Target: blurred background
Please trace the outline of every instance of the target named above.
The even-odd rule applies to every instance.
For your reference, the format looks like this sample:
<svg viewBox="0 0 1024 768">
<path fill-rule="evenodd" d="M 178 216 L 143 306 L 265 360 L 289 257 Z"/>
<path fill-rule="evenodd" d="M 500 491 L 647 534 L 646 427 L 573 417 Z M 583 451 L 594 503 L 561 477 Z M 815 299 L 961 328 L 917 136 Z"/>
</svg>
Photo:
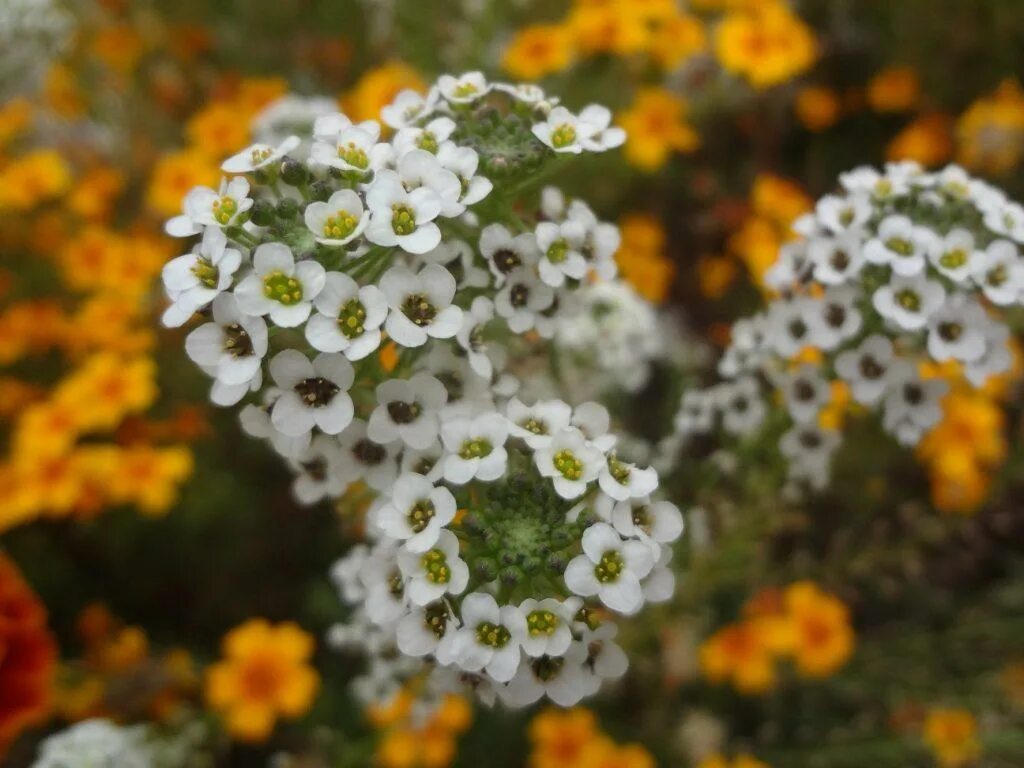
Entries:
<svg viewBox="0 0 1024 768">
<path fill-rule="evenodd" d="M 342 611 L 327 575 L 333 561 L 358 537 L 360 500 L 302 509 L 291 497 L 289 472 L 264 446 L 243 436 L 234 411 L 209 405 L 206 379 L 184 358 L 183 332 L 160 329 L 159 269 L 179 251 L 161 228 L 195 184 L 217 185 L 220 161 L 250 144 L 253 121 L 288 93 L 327 97 L 355 120 L 372 118 L 403 88 L 424 89 L 439 73 L 481 69 L 493 78 L 537 81 L 575 110 L 595 100 L 608 105 L 629 135 L 626 146 L 576 165 L 557 183 L 623 229 L 619 269 L 640 295 L 670 315 L 692 356 L 685 378 L 657 370 L 644 392 L 617 394 L 616 411 L 638 434 L 662 438 L 684 385 L 709 381 L 732 322 L 763 305 L 763 275 L 790 236 L 789 225 L 852 166 L 908 159 L 933 168 L 952 162 L 1024 198 L 1024 5 L 1016 0 L 544 0 L 364 0 L 221 0 L 0 0 L 0 713 L 0 745 L 10 766 L 30 765 L 41 737 L 91 716 L 157 724 L 195 757 L 182 765 L 280 766 L 700 766 L 704 768 L 830 768 L 1024 765 L 1024 475 L 1018 373 L 982 390 L 948 395 L 942 424 L 915 453 L 853 426 L 827 492 L 800 503 L 782 500 L 773 440 L 746 444 L 739 474 L 709 446 L 688 446 L 672 499 L 690 512 L 676 599 L 623 629 L 634 665 L 623 684 L 585 709 L 512 713 L 482 709 L 455 698 L 427 724 L 412 718 L 410 700 L 364 712 L 347 691 L 361 664 L 321 642 Z M 320 691 L 308 708 L 257 743 L 239 741 L 209 711 L 205 670 L 220 659 L 222 637 L 256 619 L 295 623 L 315 641 Z M 772 644 L 797 596 L 817 629 L 792 658 L 780 658 Z"/>
</svg>

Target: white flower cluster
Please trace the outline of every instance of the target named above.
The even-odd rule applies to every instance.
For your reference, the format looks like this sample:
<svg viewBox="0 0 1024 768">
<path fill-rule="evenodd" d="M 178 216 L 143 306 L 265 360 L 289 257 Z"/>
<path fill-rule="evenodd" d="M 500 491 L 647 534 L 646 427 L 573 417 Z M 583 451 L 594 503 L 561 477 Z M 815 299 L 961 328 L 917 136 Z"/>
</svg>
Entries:
<svg viewBox="0 0 1024 768">
<path fill-rule="evenodd" d="M 103 719 L 94 719 L 80 722 L 47 738 L 40 747 L 38 756 L 31 768 L 93 768 L 97 766 L 117 766 L 121 768 L 152 768 L 154 761 L 153 754 L 147 743 L 148 729 L 144 726 L 124 727 Z"/>
<path fill-rule="evenodd" d="M 677 430 L 689 434 L 710 432 L 719 421 L 723 430 L 736 436 L 751 433 L 761 425 L 767 410 L 761 396 L 761 376 L 779 391 L 793 425 L 779 442 L 795 484 L 819 487 L 827 481 L 830 458 L 840 442 L 839 435 L 818 425 L 820 410 L 830 401 L 832 381 L 844 382 L 856 404 L 879 411 L 883 428 L 904 445 L 914 445 L 942 418 L 941 401 L 949 386 L 945 379 L 923 377 L 921 363 L 957 363 L 970 385 L 977 386 L 1011 368 L 1010 332 L 1000 312 L 1024 302 L 1024 208 L 991 185 L 973 178 L 956 165 L 931 174 L 912 163 L 898 163 L 884 169 L 860 168 L 840 176 L 841 192 L 825 196 L 793 226 L 800 238 L 785 246 L 765 279 L 780 294 L 762 314 L 734 324 L 732 341 L 718 368 L 725 381 L 708 390 L 686 393 L 676 420 Z M 808 346 L 823 352 L 820 363 L 796 365 L 792 360 Z"/>
<path fill-rule="evenodd" d="M 357 608 L 353 626 L 336 628 L 332 638 L 340 645 L 359 644 L 377 660 L 366 687 L 391 692 L 390 677 L 410 672 L 409 659 L 433 659 L 433 685 L 446 689 L 466 684 L 488 703 L 499 699 L 512 708 L 530 704 L 545 696 L 566 707 L 597 691 L 604 680 L 620 677 L 628 665 L 607 612 L 633 616 L 648 601 L 667 601 L 674 589 L 670 546 L 683 532 L 682 514 L 672 503 L 650 499 L 659 484 L 656 472 L 619 459 L 607 410 L 592 401 L 573 408 L 561 400 L 543 401 L 529 407 L 513 397 L 502 407 L 467 413 L 442 424 L 443 452 L 431 468 L 402 473 L 378 499 L 367 517 L 373 545 L 359 545 L 335 565 L 334 576 L 343 600 Z M 404 660 L 391 663 L 385 653 L 396 647 Z"/>
</svg>

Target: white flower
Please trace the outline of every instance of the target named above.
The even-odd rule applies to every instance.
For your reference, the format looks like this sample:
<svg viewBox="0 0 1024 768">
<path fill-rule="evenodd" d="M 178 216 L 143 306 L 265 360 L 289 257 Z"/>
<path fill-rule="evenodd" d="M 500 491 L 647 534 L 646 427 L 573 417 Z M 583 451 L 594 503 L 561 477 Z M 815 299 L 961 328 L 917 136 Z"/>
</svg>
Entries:
<svg viewBox="0 0 1024 768">
<path fill-rule="evenodd" d="M 404 266 L 394 266 L 386 272 L 380 282 L 381 289 L 391 309 L 385 326 L 389 336 L 398 344 L 407 347 L 419 347 L 426 343 L 429 337 L 444 339 L 455 336 L 462 324 L 462 309 L 451 304 L 457 287 L 455 281 L 448 269 L 436 264 L 427 264 L 416 274 Z"/>
<path fill-rule="evenodd" d="M 437 87 L 441 95 L 451 104 L 470 104 L 487 94 L 490 88 L 483 74 L 478 71 L 470 71 L 459 76 L 443 75 L 437 80 Z"/>
<path fill-rule="evenodd" d="M 791 469 L 797 468 L 801 479 L 808 480 L 814 487 L 821 488 L 828 477 L 828 467 L 832 455 L 840 443 L 839 433 L 835 430 L 826 430 L 815 422 L 805 422 L 796 424 L 782 436 L 779 444 L 780 452 L 789 460 Z"/>
<path fill-rule="evenodd" d="M 200 233 L 205 226 L 222 228 L 236 223 L 241 215 L 248 211 L 253 205 L 253 200 L 248 197 L 250 187 L 248 181 L 243 177 L 235 177 L 229 180 L 222 180 L 219 191 L 203 186 L 194 187 L 186 196 L 183 202 L 183 214 L 171 219 L 166 223 L 165 232 L 174 237 L 188 237 Z"/>
<path fill-rule="evenodd" d="M 389 499 L 377 512 L 377 525 L 386 535 L 402 543 L 406 550 L 416 553 L 424 553 L 437 543 L 442 528 L 454 519 L 456 512 L 455 498 L 447 488 L 436 486 L 424 476 L 410 473 L 400 476 L 391 490 Z"/>
<path fill-rule="evenodd" d="M 610 497 L 618 501 L 649 496 L 658 486 L 658 474 L 652 467 L 640 468 L 634 464 L 622 461 L 617 458 L 615 451 L 611 451 L 601 468 L 598 478 L 601 489 Z"/>
<path fill-rule="evenodd" d="M 524 707 L 534 703 L 546 695 L 558 706 L 571 707 L 587 696 L 596 692 L 598 687 L 584 667 L 588 651 L 582 644 L 574 642 L 563 656 L 544 656 L 537 658 L 524 657 L 515 676 L 508 685 L 497 689 L 498 694 L 506 705 L 512 707 Z"/>
<path fill-rule="evenodd" d="M 499 288 L 503 283 L 508 275 L 521 267 L 537 264 L 540 256 L 535 235 L 531 233 L 523 233 L 513 236 L 506 227 L 500 224 L 491 224 L 483 228 L 479 243 L 480 251 L 495 277 Z"/>
<path fill-rule="evenodd" d="M 654 559 L 650 546 L 635 540 L 624 541 L 611 525 L 604 523 L 596 523 L 585 531 L 582 537 L 583 554 L 576 556 L 567 566 L 564 577 L 566 585 L 573 593 L 585 598 L 596 596 L 611 610 L 628 615 L 638 612 L 644 603 L 640 581 L 653 569 Z"/>
<path fill-rule="evenodd" d="M 422 607 L 414 605 L 408 614 L 402 617 L 396 627 L 395 639 L 399 650 L 407 656 L 420 657 L 432 654 L 443 664 L 451 664 L 453 659 L 451 650 L 456 632 L 453 615 L 446 601 L 439 600 Z"/>
<path fill-rule="evenodd" d="M 355 604 L 363 601 L 366 596 L 366 589 L 360 577 L 362 571 L 367 562 L 371 549 L 364 543 L 359 543 L 354 545 L 340 558 L 331 566 L 330 576 L 332 581 L 338 590 L 343 601 L 349 604 Z"/>
<path fill-rule="evenodd" d="M 612 115 L 608 108 L 598 104 L 590 104 L 579 113 L 579 121 L 587 126 L 583 143 L 586 150 L 596 152 L 601 152 L 621 146 L 626 141 L 626 133 L 623 128 L 611 126 Z"/>
<path fill-rule="evenodd" d="M 426 253 L 437 247 L 441 239 L 440 230 L 434 220 L 441 213 L 442 202 L 435 191 L 426 187 L 418 187 L 410 192 L 406 191 L 398 174 L 390 170 L 384 170 L 377 173 L 366 195 L 366 201 L 371 213 L 370 223 L 366 231 L 367 238 L 375 244 L 389 247 L 397 245 L 409 253 L 418 254 Z"/>
<path fill-rule="evenodd" d="M 238 250 L 226 247 L 226 237 L 220 228 L 209 227 L 203 233 L 203 237 L 197 249 L 192 252 L 173 259 L 163 267 L 162 278 L 167 293 L 172 302 L 162 316 L 162 322 L 169 327 L 178 327 L 184 324 L 194 312 L 209 303 L 222 292 L 230 288 L 233 278 L 241 263 L 241 254 Z"/>
<path fill-rule="evenodd" d="M 917 443 L 925 432 L 937 424 L 942 418 L 941 400 L 948 390 L 948 382 L 938 378 L 923 380 L 908 362 L 901 360 L 893 365 L 893 379 L 896 383 L 887 393 L 884 400 L 883 425 L 902 445 L 912 445 Z"/>
<path fill-rule="evenodd" d="M 225 160 L 221 167 L 224 172 L 237 174 L 248 173 L 267 166 L 280 159 L 299 146 L 301 142 L 299 136 L 291 135 L 286 138 L 277 146 L 261 143 L 256 143 Z"/>
<path fill-rule="evenodd" d="M 587 657 L 583 667 L 599 681 L 608 680 L 614 680 L 622 677 L 628 669 L 628 658 L 622 649 L 614 640 L 619 628 L 611 622 L 605 621 L 594 630 L 584 624 L 581 633 L 581 645 L 587 649 Z"/>
<path fill-rule="evenodd" d="M 512 436 L 523 439 L 529 447 L 535 450 L 549 445 L 554 435 L 569 427 L 573 409 L 562 400 L 540 401 L 531 406 L 527 406 L 514 396 L 508 401 L 506 413 L 509 424 L 509 431 Z"/>
<path fill-rule="evenodd" d="M 812 298 L 806 297 L 799 297 L 788 301 L 782 300 L 774 302 L 770 305 L 766 319 L 767 327 L 765 337 L 779 356 L 787 359 L 793 357 L 811 343 L 810 337 L 811 333 L 809 317 L 816 307 Z"/>
<path fill-rule="evenodd" d="M 317 121 L 315 130 L 322 130 L 328 135 L 313 142 L 311 153 L 311 161 L 316 164 L 326 166 L 361 178 L 383 167 L 390 154 L 390 146 L 378 143 L 380 128 L 376 121 L 367 121 L 357 125 L 349 125 L 334 133 L 332 129 L 338 127 L 327 118 L 322 118 Z"/>
<path fill-rule="evenodd" d="M 467 210 L 461 199 L 463 190 L 461 181 L 453 172 L 443 167 L 437 157 L 426 151 L 419 149 L 414 149 L 399 157 L 396 172 L 405 191 L 411 192 L 418 188 L 424 188 L 434 191 L 441 203 L 440 216 L 451 218 L 462 215 Z"/>
<path fill-rule="evenodd" d="M 388 379 L 377 386 L 376 395 L 378 405 L 371 414 L 366 432 L 373 441 L 383 444 L 399 441 L 416 450 L 426 450 L 437 442 L 439 430 L 439 412 L 447 401 L 447 391 L 438 379 L 425 372 L 420 372 L 407 379 Z"/>
<path fill-rule="evenodd" d="M 524 652 L 530 657 L 551 656 L 561 656 L 567 651 L 572 641 L 572 626 L 574 617 L 583 603 L 579 598 L 571 597 L 563 601 L 553 598 L 545 598 L 541 600 L 529 598 L 520 603 L 518 610 L 525 620 L 525 631 L 520 640 Z"/>
<path fill-rule="evenodd" d="M 792 419 L 797 422 L 807 422 L 815 420 L 822 408 L 830 401 L 830 388 L 816 365 L 804 364 L 794 371 L 780 375 L 778 384 Z"/>
<path fill-rule="evenodd" d="M 354 408 L 348 392 L 354 378 L 353 368 L 346 358 L 339 354 L 321 353 L 312 362 L 299 350 L 289 349 L 277 354 L 270 362 L 270 372 L 275 382 L 283 391 L 271 410 L 271 420 L 275 428 L 288 436 L 299 436 L 317 427 L 326 434 L 334 435 L 343 431 L 352 421 Z"/>
<path fill-rule="evenodd" d="M 525 104 L 536 105 L 542 102 L 546 101 L 550 104 L 557 104 L 558 99 L 554 97 L 548 98 L 541 87 L 533 83 L 494 83 L 493 89 L 509 94 L 516 100 Z"/>
<path fill-rule="evenodd" d="M 394 129 L 398 130 L 414 124 L 418 120 L 428 114 L 433 107 L 432 99 L 425 98 L 416 91 L 409 89 L 404 89 L 397 94 L 391 104 L 384 106 L 381 110 L 381 117 L 384 123 Z"/>
<path fill-rule="evenodd" d="M 454 639 L 453 654 L 455 661 L 461 668 L 471 672 L 484 671 L 495 682 L 506 683 L 514 677 L 518 668 L 521 654 L 520 645 L 527 632 L 525 617 L 519 608 L 509 605 L 499 606 L 492 595 L 475 591 L 465 597 L 461 605 L 462 626 Z"/>
<path fill-rule="evenodd" d="M 807 255 L 814 264 L 814 279 L 826 285 L 838 285 L 847 282 L 860 273 L 865 263 L 859 233 L 845 233 L 834 237 L 820 237 L 809 241 L 807 247 Z"/>
<path fill-rule="evenodd" d="M 361 197 L 350 189 L 343 189 L 333 193 L 326 202 L 316 201 L 307 204 L 304 214 L 304 221 L 318 243 L 330 246 L 343 246 L 355 239 L 364 231 L 369 221 L 369 212 L 364 210 Z"/>
<path fill-rule="evenodd" d="M 840 183 L 849 192 L 855 194 L 867 194 L 877 201 L 884 201 L 903 196 L 909 193 L 911 188 L 911 174 L 907 170 L 894 167 L 886 169 L 886 173 L 882 174 L 870 167 L 862 166 L 851 171 L 840 174 Z"/>
<path fill-rule="evenodd" d="M 431 154 L 437 154 L 443 142 L 445 144 L 456 128 L 456 123 L 449 117 L 442 116 L 434 119 L 424 126 L 406 126 L 398 130 L 392 142 L 399 156 L 416 149 L 423 150 Z"/>
<path fill-rule="evenodd" d="M 306 337 L 312 347 L 323 352 L 342 352 L 351 361 L 361 360 L 376 350 L 382 341 L 380 328 L 388 313 L 387 301 L 382 292 L 374 285 L 359 286 L 348 274 L 332 272 L 326 275 L 324 287 L 314 301 L 318 313 L 309 319 L 305 329 Z"/>
<path fill-rule="evenodd" d="M 346 456 L 346 465 L 350 472 L 350 481 L 361 479 L 371 488 L 378 491 L 386 491 L 394 482 L 397 476 L 398 468 L 396 455 L 401 443 L 382 445 L 367 437 L 367 423 L 359 419 L 354 419 L 339 437 L 339 442 Z"/>
<path fill-rule="evenodd" d="M 983 252 L 978 254 L 972 265 L 971 270 L 975 283 L 981 288 L 987 298 L 997 305 L 1004 306 L 1017 303 L 1021 292 L 1024 287 L 1024 265 L 1014 244 L 1006 240 L 996 240 Z"/>
<path fill-rule="evenodd" d="M 534 459 L 541 476 L 552 478 L 555 490 L 562 498 L 569 499 L 577 498 L 585 492 L 589 483 L 596 479 L 605 463 L 603 453 L 588 442 L 580 430 L 570 427 L 555 434 L 547 445 L 536 449 Z"/>
<path fill-rule="evenodd" d="M 877 236 L 867 242 L 864 248 L 864 256 L 871 264 L 890 265 L 896 275 L 907 277 L 917 275 L 924 269 L 926 256 L 934 247 L 935 236 L 932 231 L 924 227 L 914 225 L 908 217 L 901 215 L 890 215 L 879 224 Z"/>
<path fill-rule="evenodd" d="M 505 472 L 508 456 L 504 445 L 507 439 L 508 427 L 506 420 L 498 413 L 488 412 L 472 418 L 461 416 L 445 420 L 441 427 L 442 442 L 447 452 L 444 462 L 444 477 L 448 482 L 463 485 L 474 478 L 485 481 L 495 480 Z"/>
<path fill-rule="evenodd" d="M 401 567 L 401 555 L 396 553 L 396 543 L 387 541 L 376 545 L 367 558 L 361 571 L 360 577 L 363 582 L 366 595 L 364 604 L 367 617 L 378 626 L 390 626 L 404 615 L 408 609 L 409 600 L 408 575 Z"/>
<path fill-rule="evenodd" d="M 116 766 L 120 768 L 148 768 L 153 765 L 156 757 L 151 748 L 147 745 L 148 729 L 142 726 L 127 727 L 117 725 L 107 719 L 90 719 L 75 724 L 46 738 L 41 744 L 36 761 L 32 764 L 33 768 L 91 768 L 95 766 Z"/>
<path fill-rule="evenodd" d="M 648 497 L 612 502 L 610 513 L 610 520 L 613 526 L 620 535 L 626 538 L 648 539 L 658 544 L 668 544 L 678 539 L 684 530 L 684 523 L 682 515 L 678 507 L 670 502 L 662 500 L 653 502 Z"/>
<path fill-rule="evenodd" d="M 287 459 L 297 459 L 306 451 L 311 443 L 311 432 L 295 437 L 287 436 L 278 431 L 271 422 L 270 411 L 281 393 L 275 386 L 263 391 L 262 405 L 248 404 L 239 413 L 240 424 L 244 432 L 254 438 L 267 440 L 278 454 Z"/>
<path fill-rule="evenodd" d="M 310 505 L 327 498 L 335 498 L 343 494 L 347 486 L 342 465 L 344 457 L 336 441 L 327 435 L 316 435 L 305 453 L 290 462 L 297 474 L 292 487 L 294 495 L 301 504 Z"/>
<path fill-rule="evenodd" d="M 551 287 L 540 280 L 533 268 L 520 267 L 507 274 L 505 283 L 496 295 L 494 301 L 497 314 L 506 319 L 509 329 L 516 333 L 524 333 L 534 327 L 537 322 L 539 314 L 550 307 L 554 300 L 554 292 Z"/>
<path fill-rule="evenodd" d="M 227 385 L 247 385 L 259 374 L 262 358 L 266 355 L 268 347 L 268 333 L 265 321 L 261 318 L 241 314 L 234 295 L 222 294 L 213 301 L 213 322 L 207 323 L 193 330 L 186 338 L 185 346 L 188 356 L 200 366 L 213 370 L 217 379 Z"/>
<path fill-rule="evenodd" d="M 849 384 L 853 399 L 864 405 L 872 405 L 878 402 L 886 390 L 889 380 L 887 374 L 894 357 L 894 351 L 892 343 L 888 338 L 880 334 L 874 334 L 863 340 L 858 348 L 841 352 L 835 359 L 835 368 L 838 375 Z"/>
<path fill-rule="evenodd" d="M 857 304 L 862 298 L 862 293 L 851 286 L 841 286 L 828 289 L 820 300 L 807 305 L 814 310 L 808 314 L 807 320 L 811 330 L 811 344 L 825 350 L 831 350 L 858 334 L 862 327 L 863 319 Z"/>
<path fill-rule="evenodd" d="M 975 261 L 979 258 L 977 253 L 973 233 L 960 227 L 952 230 L 942 238 L 934 238 L 928 254 L 931 264 L 941 273 L 955 282 L 963 284 L 969 279 Z"/>
<path fill-rule="evenodd" d="M 940 283 L 928 279 L 923 276 L 909 277 L 894 276 L 888 284 L 881 287 L 873 294 L 872 301 L 875 308 L 883 317 L 894 322 L 898 327 L 907 330 L 918 330 L 924 327 L 930 318 L 942 305 L 946 296 L 945 290 Z"/>
<path fill-rule="evenodd" d="M 535 232 L 537 245 L 542 255 L 538 268 L 541 279 L 550 286 L 557 288 L 564 284 L 566 277 L 579 281 L 586 275 L 588 268 L 587 262 L 582 253 L 587 233 L 583 223 L 575 219 L 568 219 L 560 223 L 542 222 L 537 225 Z"/>
<path fill-rule="evenodd" d="M 687 390 L 681 398 L 679 410 L 674 419 L 674 427 L 680 433 L 685 435 L 696 434 L 704 434 L 711 431 L 714 423 L 715 411 L 715 400 L 709 393 L 696 390 Z"/>
<path fill-rule="evenodd" d="M 398 554 L 398 563 L 402 573 L 408 581 L 406 590 L 410 599 L 415 605 L 424 606 L 442 598 L 445 594 L 458 595 L 464 591 L 468 583 L 469 575 L 468 567 L 459 555 L 459 542 L 455 534 L 446 529 L 441 529 L 435 546 L 421 554 L 402 549 Z"/>
<path fill-rule="evenodd" d="M 584 122 L 564 107 L 558 106 L 550 111 L 545 122 L 532 125 L 532 131 L 536 138 L 557 153 L 567 153 L 578 154 L 583 151 L 585 142 L 589 142 L 597 130 L 596 126 L 588 122 Z"/>
<path fill-rule="evenodd" d="M 455 337 L 460 347 L 465 351 L 471 367 L 477 375 L 488 380 L 493 377 L 494 367 L 492 360 L 488 355 L 488 349 L 483 336 L 486 326 L 494 318 L 494 309 L 493 302 L 485 296 L 477 296 L 473 301 L 469 311 L 464 313 L 463 324 Z"/>
<path fill-rule="evenodd" d="M 493 188 L 492 182 L 485 177 L 476 175 L 479 163 L 479 157 L 476 151 L 468 147 L 460 147 L 451 142 L 444 142 L 437 152 L 437 158 L 442 167 L 450 171 L 458 178 L 461 188 L 458 203 L 464 208 L 475 204 L 489 195 Z"/>
<path fill-rule="evenodd" d="M 714 389 L 715 400 L 721 412 L 723 429 L 728 433 L 735 435 L 744 435 L 749 434 L 758 428 L 765 418 L 766 407 L 760 393 L 760 388 L 756 380 L 750 376 L 744 376 L 733 382 L 725 382 Z"/>
<path fill-rule="evenodd" d="M 854 195 L 847 197 L 842 197 L 835 195 L 826 195 L 819 200 L 815 209 L 815 213 L 819 221 L 834 235 L 840 235 L 863 228 L 871 218 L 873 209 L 869 199 L 863 195 Z"/>
<path fill-rule="evenodd" d="M 939 311 L 929 319 L 927 349 L 934 360 L 941 362 L 953 359 L 963 362 L 971 362 L 977 360 L 984 354 L 986 346 L 985 334 L 988 318 L 983 307 L 968 294 L 954 294 Z"/>
<path fill-rule="evenodd" d="M 983 386 L 989 377 L 1001 374 L 1011 369 L 1014 360 L 1009 345 L 1010 330 L 1003 324 L 995 322 L 987 322 L 985 329 L 985 352 L 980 358 L 967 364 L 965 368 L 965 375 L 972 384 L 977 387 Z"/>
<path fill-rule="evenodd" d="M 984 217 L 984 222 L 987 227 L 996 234 L 1005 236 L 1019 243 L 1024 243 L 1024 206 L 1013 202 L 1002 202 L 1001 204 L 993 205 Z"/>
<path fill-rule="evenodd" d="M 304 260 L 296 263 L 291 250 L 284 243 L 272 242 L 260 245 L 253 253 L 253 273 L 239 283 L 234 292 L 241 310 L 247 314 L 259 316 L 268 315 L 275 324 L 282 327 L 295 327 L 302 324 L 309 316 L 313 301 L 323 289 L 326 277 L 324 268 L 316 261 Z"/>
<path fill-rule="evenodd" d="M 574 427 L 582 432 L 583 436 L 596 448 L 603 453 L 610 451 L 615 445 L 617 441 L 616 435 L 610 432 L 611 424 L 611 417 L 608 409 L 599 403 L 592 401 L 586 401 L 575 406 L 570 423 Z"/>
</svg>

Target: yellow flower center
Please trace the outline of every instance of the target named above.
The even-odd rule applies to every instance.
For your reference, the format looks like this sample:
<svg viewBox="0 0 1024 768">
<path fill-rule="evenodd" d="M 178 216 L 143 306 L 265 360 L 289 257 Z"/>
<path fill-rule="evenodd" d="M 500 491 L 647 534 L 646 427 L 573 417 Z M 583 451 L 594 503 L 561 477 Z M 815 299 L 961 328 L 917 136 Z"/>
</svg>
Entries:
<svg viewBox="0 0 1024 768">
<path fill-rule="evenodd" d="M 278 269 L 263 277 L 264 294 L 267 298 L 288 306 L 296 304 L 303 299 L 303 290 L 301 284 L 293 277 L 288 276 Z"/>
</svg>

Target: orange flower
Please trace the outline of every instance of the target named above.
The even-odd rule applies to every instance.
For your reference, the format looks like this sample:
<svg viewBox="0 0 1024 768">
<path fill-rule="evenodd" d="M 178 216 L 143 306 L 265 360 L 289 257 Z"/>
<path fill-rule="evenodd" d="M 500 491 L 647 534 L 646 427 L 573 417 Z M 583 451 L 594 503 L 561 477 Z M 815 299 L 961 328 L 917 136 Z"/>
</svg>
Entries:
<svg viewBox="0 0 1024 768">
<path fill-rule="evenodd" d="M 664 253 L 664 231 L 656 218 L 646 214 L 629 214 L 620 221 L 622 241 L 615 257 L 622 275 L 641 296 L 654 303 L 661 303 L 667 298 L 675 273 L 675 264 Z"/>
<path fill-rule="evenodd" d="M 731 681 L 739 691 L 750 694 L 758 694 L 770 690 L 776 683 L 773 642 L 766 629 L 769 625 L 760 621 L 749 621 L 729 625 L 715 633 L 702 644 L 699 654 L 702 672 L 713 682 Z"/>
<path fill-rule="evenodd" d="M 793 652 L 798 671 L 806 677 L 825 677 L 832 674 L 845 664 L 853 653 L 854 635 L 849 620 L 849 610 L 840 600 L 823 592 L 811 582 L 796 582 L 786 589 L 784 600 L 788 619 L 792 626 Z"/>
<path fill-rule="evenodd" d="M 785 82 L 809 69 L 817 58 L 817 44 L 812 31 L 780 1 L 772 0 L 758 4 L 755 8 L 731 12 L 722 20 L 716 31 L 716 53 L 723 67 L 728 71 L 746 78 L 754 88 L 763 89 Z"/>
<path fill-rule="evenodd" d="M 215 186 L 220 178 L 220 171 L 217 163 L 206 154 L 198 150 L 188 149 L 162 156 L 154 167 L 147 192 L 147 203 L 154 212 L 162 216 L 168 217 L 181 213 L 183 197 L 196 185 Z"/>
<path fill-rule="evenodd" d="M 272 626 L 264 619 L 252 619 L 234 629 L 225 636 L 222 644 L 223 660 L 211 666 L 207 671 L 205 694 L 208 704 L 226 718 L 228 730 L 240 740 L 257 742 L 265 740 L 270 734 L 278 717 L 297 718 L 310 709 L 319 684 L 319 676 L 308 663 L 314 647 L 312 637 L 291 622 Z"/>
<path fill-rule="evenodd" d="M 346 94 L 343 100 L 346 108 L 346 113 L 354 120 L 380 119 L 380 109 L 392 102 L 399 92 L 406 89 L 414 90 L 422 93 L 426 91 L 426 85 L 418 73 L 408 65 L 398 60 L 387 63 L 369 71 L 362 76 L 353 89 Z"/>
<path fill-rule="evenodd" d="M 562 768 L 579 764 L 581 758 L 589 744 L 601 735 L 594 715 L 589 709 L 577 708 L 563 711 L 549 708 L 537 715 L 530 724 L 529 737 L 533 746 L 529 764 L 530 768 Z"/>
<path fill-rule="evenodd" d="M 686 103 L 681 97 L 665 89 L 657 87 L 650 87 L 639 90 L 631 107 L 619 116 L 619 123 L 628 135 L 624 151 L 627 160 L 640 169 L 650 173 L 664 166 L 674 152 L 691 152 L 699 146 L 699 137 L 686 120 Z"/>
<path fill-rule="evenodd" d="M 0 553 L 0 757 L 21 731 L 44 720 L 51 707 L 51 695 L 57 656 L 56 642 L 48 629 L 45 608 L 26 582 L 12 561 Z"/>
<path fill-rule="evenodd" d="M 832 89 L 821 86 L 807 86 L 798 92 L 794 106 L 797 117 L 802 125 L 810 131 L 819 132 L 828 128 L 835 124 L 841 113 L 841 101 Z"/>
<path fill-rule="evenodd" d="M 934 167 L 948 162 L 953 153 L 953 127 L 951 119 L 946 115 L 939 113 L 933 113 L 918 118 L 903 129 L 890 143 L 885 153 L 889 161 L 913 160 L 927 167 Z"/>
<path fill-rule="evenodd" d="M 866 96 L 869 107 L 878 112 L 902 112 L 910 109 L 918 102 L 920 95 L 920 83 L 916 73 L 911 67 L 892 67 L 883 70 L 874 76 L 868 84 Z"/>
<path fill-rule="evenodd" d="M 209 105 L 195 114 L 188 122 L 185 129 L 186 136 L 195 148 L 216 160 L 220 160 L 242 149 L 250 143 L 250 135 L 248 121 L 240 116 L 238 107 L 234 103 L 218 102 Z"/>
<path fill-rule="evenodd" d="M 969 711 L 962 709 L 933 709 L 928 714 L 923 727 L 923 738 L 943 768 L 958 768 L 974 761 L 980 754 L 980 746 L 977 739 L 977 723 Z"/>
<path fill-rule="evenodd" d="M 505 50 L 502 59 L 502 68 L 515 78 L 526 80 L 538 80 L 549 74 L 564 70 L 570 65 L 573 55 L 572 38 L 567 28 L 563 25 L 551 24 L 530 26 L 520 30 Z"/>
</svg>

